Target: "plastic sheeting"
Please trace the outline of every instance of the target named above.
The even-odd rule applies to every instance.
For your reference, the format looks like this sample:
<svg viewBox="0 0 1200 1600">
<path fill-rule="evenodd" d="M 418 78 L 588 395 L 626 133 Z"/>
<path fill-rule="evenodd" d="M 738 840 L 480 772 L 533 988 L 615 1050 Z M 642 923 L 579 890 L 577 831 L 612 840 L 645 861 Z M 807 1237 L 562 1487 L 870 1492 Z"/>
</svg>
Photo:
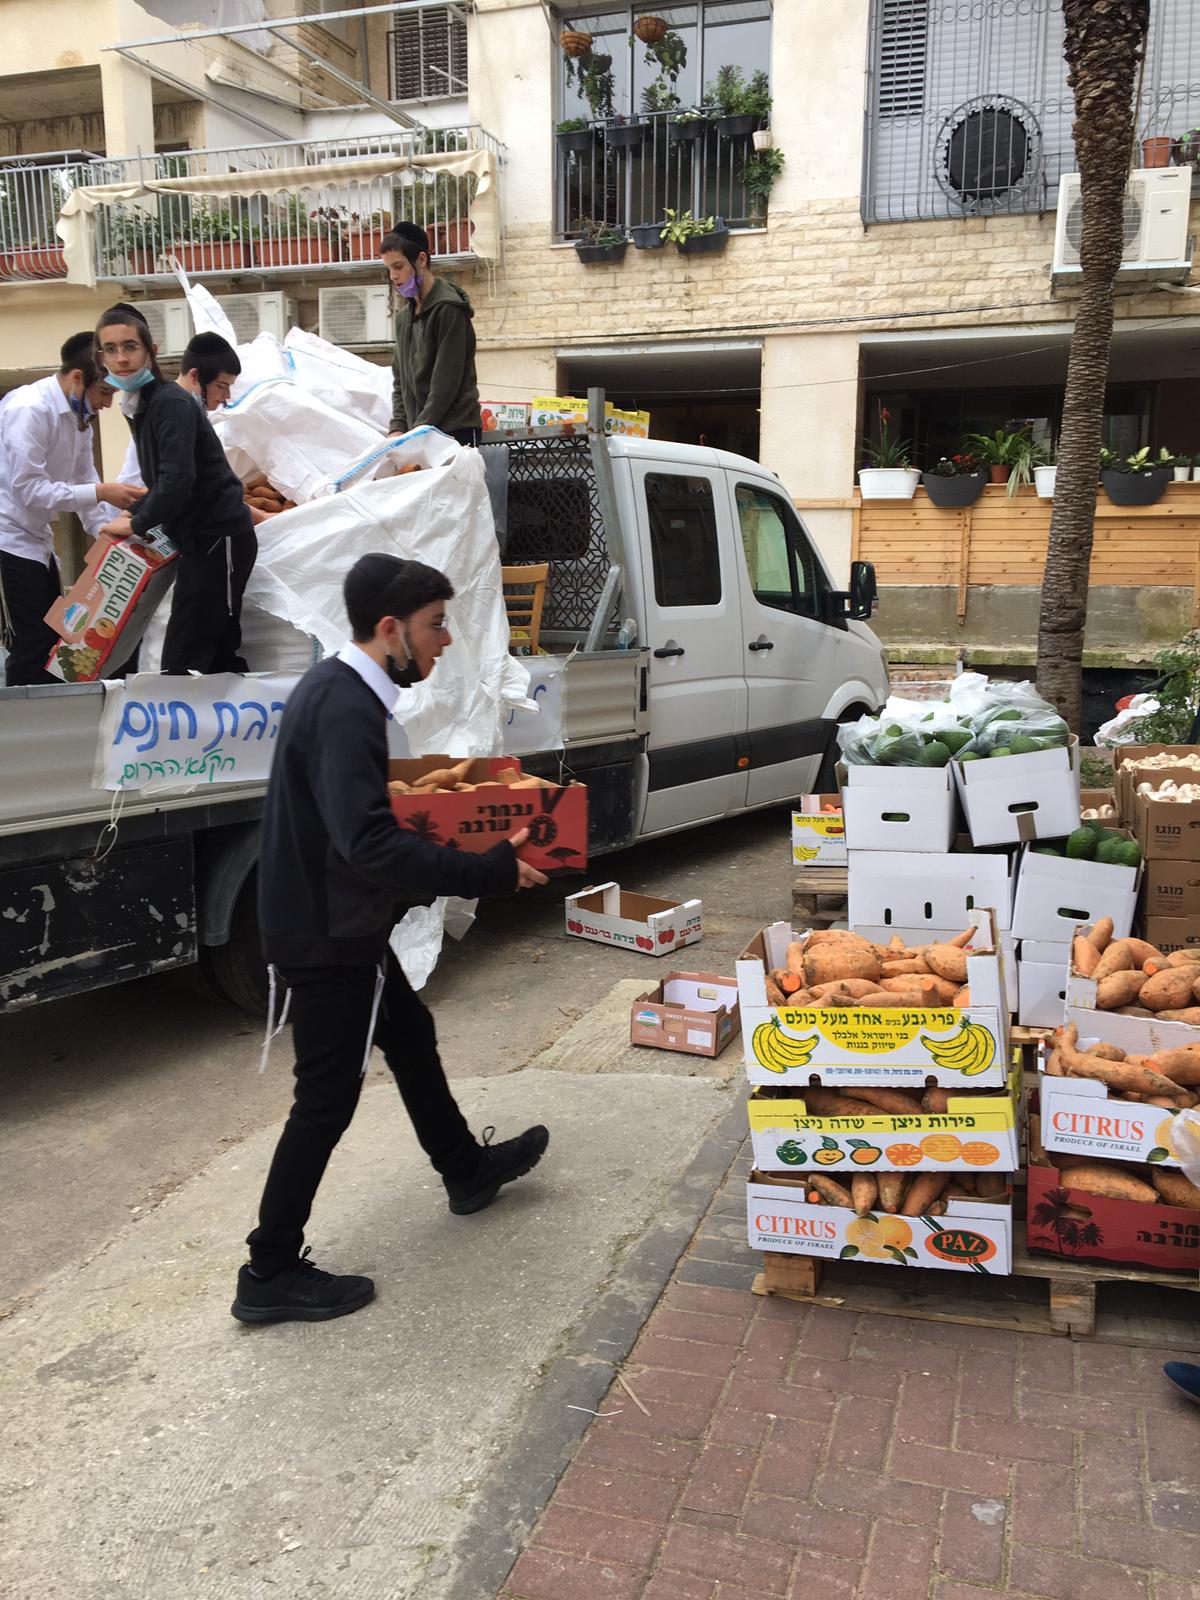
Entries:
<svg viewBox="0 0 1200 1600">
<path fill-rule="evenodd" d="M 346 464 L 383 443 L 383 437 L 377 429 L 285 379 L 269 379 L 254 385 L 241 397 L 212 415 L 212 422 L 233 469 L 245 482 L 257 472 L 265 475 L 271 484 L 299 505 L 333 492 L 334 483 Z"/>
</svg>

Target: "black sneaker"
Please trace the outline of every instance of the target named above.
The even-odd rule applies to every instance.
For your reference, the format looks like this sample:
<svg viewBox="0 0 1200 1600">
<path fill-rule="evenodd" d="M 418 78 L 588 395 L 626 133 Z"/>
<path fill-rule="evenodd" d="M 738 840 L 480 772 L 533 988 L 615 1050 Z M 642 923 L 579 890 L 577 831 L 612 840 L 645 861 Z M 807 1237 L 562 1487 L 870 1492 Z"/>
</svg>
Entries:
<svg viewBox="0 0 1200 1600">
<path fill-rule="evenodd" d="M 469 1214 L 486 1208 L 496 1197 L 502 1185 L 527 1174 L 536 1166 L 548 1146 L 549 1132 L 544 1126 L 536 1125 L 515 1138 L 496 1144 L 490 1143 L 496 1130 L 492 1126 L 485 1128 L 476 1171 L 469 1179 L 456 1182 L 445 1180 L 450 1211 L 455 1214 Z"/>
<path fill-rule="evenodd" d="M 374 1281 L 364 1276 L 337 1276 L 319 1269 L 310 1259 L 310 1247 L 306 1247 L 296 1263 L 267 1280 L 253 1276 L 248 1265 L 241 1266 L 238 1276 L 237 1296 L 231 1307 L 232 1316 L 245 1323 L 260 1324 L 291 1320 L 316 1321 L 331 1319 L 357 1311 L 374 1297 Z"/>
</svg>

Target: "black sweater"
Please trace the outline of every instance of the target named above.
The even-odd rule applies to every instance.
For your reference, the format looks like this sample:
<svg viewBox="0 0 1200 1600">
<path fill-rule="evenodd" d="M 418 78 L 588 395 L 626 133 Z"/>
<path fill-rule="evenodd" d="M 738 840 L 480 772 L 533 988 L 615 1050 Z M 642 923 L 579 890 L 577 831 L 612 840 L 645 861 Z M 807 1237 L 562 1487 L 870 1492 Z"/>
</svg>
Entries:
<svg viewBox="0 0 1200 1600">
<path fill-rule="evenodd" d="M 133 510 L 131 521 L 135 534 L 159 525 L 182 551 L 224 536 L 253 532 L 253 525 L 241 482 L 230 465 L 209 419 L 195 399 L 176 383 L 156 380 L 139 391 L 140 403 L 131 423 L 141 476 L 149 491 Z"/>
<path fill-rule="evenodd" d="M 378 697 L 352 668 L 332 657 L 309 669 L 289 698 L 279 728 L 265 808 L 259 875 L 259 912 L 266 960 L 282 967 L 375 964 L 383 957 L 391 928 L 402 913 L 401 897 L 511 893 L 517 886 L 516 856 L 507 840 L 478 855 L 426 841 L 397 824 L 387 796 L 387 715 Z"/>
</svg>

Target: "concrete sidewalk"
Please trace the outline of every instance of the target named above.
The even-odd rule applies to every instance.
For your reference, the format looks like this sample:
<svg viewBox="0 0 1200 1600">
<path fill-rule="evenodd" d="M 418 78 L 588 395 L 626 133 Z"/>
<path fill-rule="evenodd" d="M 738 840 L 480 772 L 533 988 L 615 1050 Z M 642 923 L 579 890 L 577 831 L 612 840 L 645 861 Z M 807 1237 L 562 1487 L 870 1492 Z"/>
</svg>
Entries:
<svg viewBox="0 0 1200 1600">
<path fill-rule="evenodd" d="M 257 1600 L 266 1595 L 355 1596 L 357 1600 L 426 1600 L 493 1592 L 515 1552 L 507 1529 L 492 1532 L 485 1577 L 460 1576 L 460 1557 L 475 1558 L 478 1526 L 497 1487 L 518 1506 L 530 1481 L 546 1496 L 587 1416 L 569 1406 L 595 1406 L 731 1157 L 728 1145 L 692 1194 L 680 1201 L 671 1188 L 735 1098 L 727 1083 L 712 1077 L 530 1070 L 454 1085 L 473 1126 L 495 1123 L 502 1137 L 538 1117 L 553 1129 L 544 1164 L 476 1218 L 451 1218 L 390 1084 L 370 1085 L 322 1188 L 311 1234 L 318 1262 L 377 1276 L 379 1299 L 359 1314 L 330 1323 L 245 1329 L 228 1316 L 236 1266 L 276 1133 L 266 1129 L 217 1159 L 78 1270 L 68 1270 L 0 1327 L 0 1403 L 5 1514 L 0 1579 L 5 1600 Z M 669 1238 L 659 1277 L 622 1298 L 622 1267 L 638 1242 L 658 1229 Z M 618 1290 L 607 1361 L 595 1309 Z M 586 1355 L 576 1356 L 572 1334 L 591 1314 Z M 518 1473 L 506 1464 L 514 1450 L 525 1455 Z"/>
<path fill-rule="evenodd" d="M 1200 1409 L 1179 1397 L 1161 1376 L 1162 1361 L 1200 1356 L 809 1306 L 748 1292 L 758 1261 L 745 1244 L 744 1183 L 750 1159 L 739 1157 L 623 1369 L 629 1388 L 614 1384 L 500 1594 L 503 1600 L 990 1600 L 1200 1600 Z"/>
</svg>

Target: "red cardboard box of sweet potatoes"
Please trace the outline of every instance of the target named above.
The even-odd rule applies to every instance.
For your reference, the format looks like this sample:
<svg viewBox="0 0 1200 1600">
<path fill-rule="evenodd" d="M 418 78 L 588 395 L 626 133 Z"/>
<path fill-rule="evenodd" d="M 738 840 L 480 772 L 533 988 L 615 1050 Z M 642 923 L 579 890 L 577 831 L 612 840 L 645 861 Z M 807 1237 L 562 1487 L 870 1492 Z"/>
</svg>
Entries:
<svg viewBox="0 0 1200 1600">
<path fill-rule="evenodd" d="M 558 874 L 583 870 L 587 864 L 588 819 L 586 786 L 576 782 L 561 785 L 524 773 L 519 760 L 511 756 L 458 759 L 443 756 L 389 761 L 389 796 L 398 824 L 433 842 L 479 854 L 522 827 L 529 827 L 530 839 L 519 851 L 520 858 L 542 872 Z"/>
</svg>

